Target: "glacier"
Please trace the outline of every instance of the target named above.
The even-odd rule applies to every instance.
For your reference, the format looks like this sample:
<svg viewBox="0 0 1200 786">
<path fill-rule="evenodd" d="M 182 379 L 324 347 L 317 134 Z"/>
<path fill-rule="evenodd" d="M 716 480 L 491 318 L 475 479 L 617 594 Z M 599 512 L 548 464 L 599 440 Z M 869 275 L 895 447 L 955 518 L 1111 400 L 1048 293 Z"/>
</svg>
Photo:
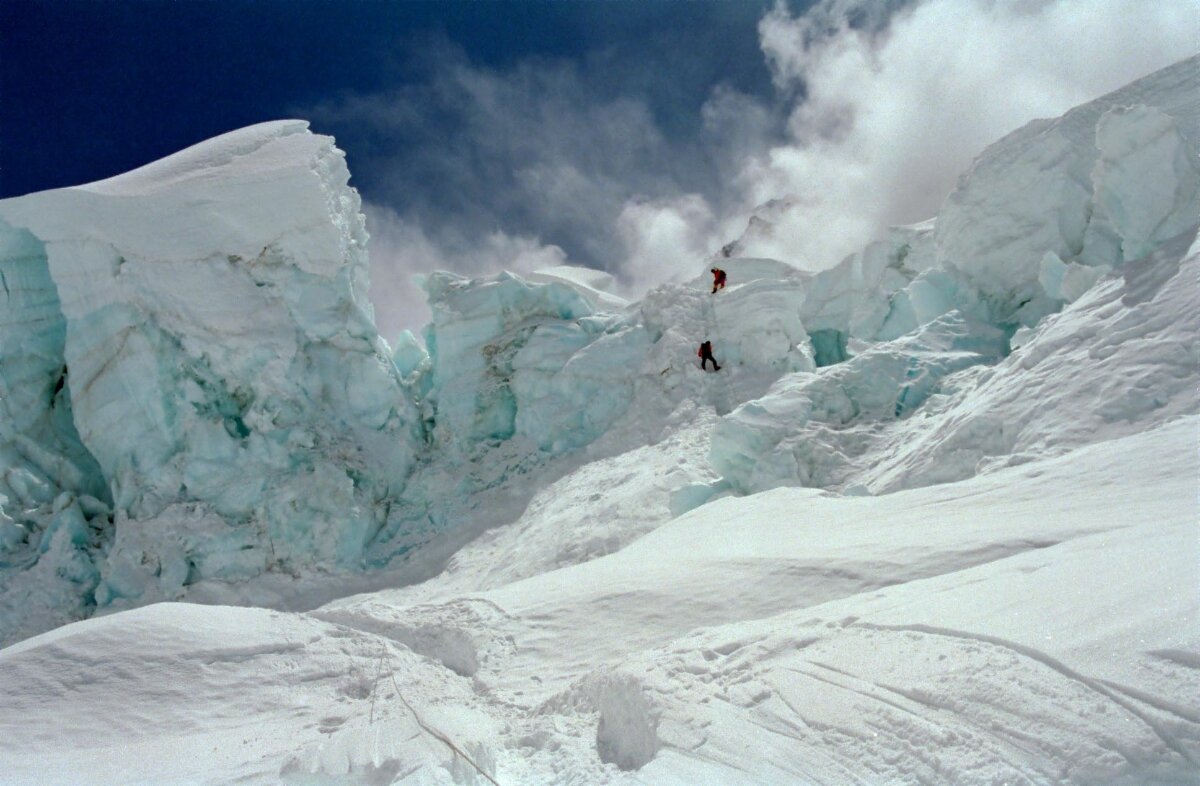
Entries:
<svg viewBox="0 0 1200 786">
<path fill-rule="evenodd" d="M 285 602 L 289 580 L 389 569 L 414 579 L 436 575 L 452 552 L 483 531 L 517 519 L 539 489 L 585 464 L 667 438 L 683 412 L 709 407 L 717 414 L 707 464 L 670 492 L 673 516 L 723 496 L 799 484 L 861 495 L 961 479 L 1037 448 L 1060 452 L 1085 442 L 1084 429 L 1058 433 L 1032 410 L 1012 418 L 989 411 L 997 386 L 1010 398 L 1037 356 L 1065 357 L 1055 324 L 1068 329 L 1072 340 L 1108 334 L 1113 299 L 1129 299 L 1129 277 L 1158 280 L 1183 257 L 1200 208 L 1199 108 L 1189 85 L 1197 69 L 1195 57 L 1049 121 L 1036 121 L 983 151 L 933 220 L 900 228 L 831 268 L 813 273 L 779 260 L 715 256 L 731 282 L 717 297 L 709 294 L 706 275 L 657 287 L 635 302 L 621 298 L 609 274 L 566 267 L 473 280 L 443 272 L 422 277 L 433 317 L 421 340 L 405 331 L 389 347 L 376 333 L 368 300 L 364 224 L 341 152 L 302 121 L 280 121 L 237 131 L 111 180 L 2 202 L 4 479 L 0 492 L 4 641 L 93 613 L 185 597 L 213 602 Z M 1194 350 L 1181 338 L 1159 344 L 1125 434 L 1193 410 Z M 1186 270 L 1167 288 L 1164 328 L 1182 337 L 1194 329 Z M 696 366 L 695 346 L 711 339 L 723 371 L 710 375 Z M 1123 381 L 1105 391 L 1110 403 L 1132 398 Z M 1025 392 L 1066 408 L 1075 396 Z M 1129 351 L 1099 337 L 1086 352 Z M 56 584 L 50 600 L 34 589 Z"/>
<path fill-rule="evenodd" d="M 57 758 L 54 782 L 541 783 L 919 782 L 1192 783 L 1200 755 L 1194 675 L 1197 658 L 1195 441 L 1200 415 L 1200 56 L 1001 139 L 978 156 L 934 218 L 899 228 L 824 271 L 738 254 L 739 240 L 697 265 L 696 275 L 626 299 L 608 274 L 566 266 L 473 279 L 438 271 L 421 277 L 433 317 L 421 336 L 378 337 L 369 303 L 365 227 L 342 153 L 303 121 L 278 121 L 232 132 L 112 180 L 0 201 L 0 646 L 0 717 L 0 753 L 16 783 L 40 782 L 46 750 L 65 734 L 94 734 L 93 746 Z M 702 371 L 695 352 L 710 339 L 722 371 Z M 711 295 L 707 269 L 725 268 L 729 286 Z M 170 756 L 157 727 L 194 756 Z M 238 750 L 253 738 L 263 754 L 252 762 Z"/>
</svg>

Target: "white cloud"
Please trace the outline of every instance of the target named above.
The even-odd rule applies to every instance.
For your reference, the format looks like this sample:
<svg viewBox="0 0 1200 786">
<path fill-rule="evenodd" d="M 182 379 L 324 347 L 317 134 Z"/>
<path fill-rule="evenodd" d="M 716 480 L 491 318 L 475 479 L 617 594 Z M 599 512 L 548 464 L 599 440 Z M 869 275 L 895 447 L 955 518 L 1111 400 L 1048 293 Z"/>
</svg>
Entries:
<svg viewBox="0 0 1200 786">
<path fill-rule="evenodd" d="M 622 263 L 626 288 L 637 295 L 663 281 L 689 278 L 699 272 L 699 265 L 710 253 L 716 242 L 714 213 L 706 200 L 697 193 L 666 200 L 629 200 L 621 211 L 617 226 L 624 252 Z"/>
<path fill-rule="evenodd" d="M 478 237 L 462 237 L 458 243 L 446 244 L 431 239 L 419 223 L 401 215 L 389 207 L 365 203 L 364 208 L 370 239 L 369 243 L 371 288 L 370 295 L 381 335 L 390 339 L 404 329 L 416 330 L 428 321 L 430 312 L 423 292 L 416 283 L 415 276 L 437 270 L 446 270 L 470 276 L 484 276 L 503 270 L 525 274 L 541 268 L 565 264 L 566 256 L 560 247 L 546 244 L 532 236 L 512 236 L 497 230 Z"/>
<path fill-rule="evenodd" d="M 1200 36 L 1200 2 L 1181 0 L 1148 3 L 1137 0 L 930 0 L 895 11 L 890 20 L 857 15 L 858 8 L 879 10 L 877 3 L 827 2 L 798 18 L 779 5 L 760 22 L 761 43 L 777 85 L 802 96 L 789 117 L 789 143 L 772 148 L 764 159 L 748 162 L 740 177 L 749 204 L 791 195 L 797 203 L 776 226 L 775 236 L 745 249 L 746 253 L 783 255 L 819 267 L 833 264 L 894 224 L 912 222 L 933 215 L 959 175 L 986 145 L 1037 117 L 1050 117 L 1196 52 Z"/>
</svg>

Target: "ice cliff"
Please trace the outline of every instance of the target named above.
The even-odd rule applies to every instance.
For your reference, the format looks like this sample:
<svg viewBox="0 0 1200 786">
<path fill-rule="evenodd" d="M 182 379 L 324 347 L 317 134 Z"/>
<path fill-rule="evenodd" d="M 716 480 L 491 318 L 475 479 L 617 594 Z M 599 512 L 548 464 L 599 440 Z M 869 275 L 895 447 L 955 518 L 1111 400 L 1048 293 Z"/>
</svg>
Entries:
<svg viewBox="0 0 1200 786">
<path fill-rule="evenodd" d="M 707 464 L 679 472 L 677 489 L 654 488 L 656 516 L 676 515 L 723 495 L 797 484 L 861 495 L 955 480 L 1021 461 L 1027 451 L 1058 453 L 1086 444 L 1091 428 L 1131 434 L 1199 411 L 1195 229 L 1200 221 L 1200 58 L 1191 58 L 1053 120 L 1032 122 L 984 151 L 934 218 L 888 235 L 823 273 L 804 272 L 782 260 L 716 256 L 690 281 L 664 284 L 631 303 L 614 294 L 610 276 L 569 268 L 475 280 L 434 272 L 423 279 L 433 316 L 422 341 L 404 333 L 390 349 L 377 336 L 366 299 L 365 231 L 341 152 L 298 120 L 266 124 L 229 134 L 112 180 L 0 202 L 0 617 L 6 642 L 95 611 L 175 598 L 245 601 L 232 587 L 274 578 L 389 567 L 407 580 L 439 570 L 463 540 L 553 501 L 537 494 L 584 466 L 681 438 L 711 440 Z M 1063 371 L 1084 362 L 1113 372 L 1101 391 Z M 554 557 L 557 566 L 619 549 L 620 539 Z M 694 351 L 711 339 L 722 372 L 701 371 Z M 728 271 L 729 287 L 710 295 L 707 269 L 714 261 Z M 570 510 L 600 509 L 603 489 Z"/>
<path fill-rule="evenodd" d="M 0 487 L 5 565 L 33 570 L 6 574 L 3 589 L 7 635 L 38 615 L 49 585 L 76 599 L 71 614 L 89 606 L 177 597 L 183 586 L 204 579 L 240 580 L 270 570 L 288 572 L 318 565 L 356 567 L 414 457 L 422 426 L 416 407 L 378 335 L 366 299 L 366 233 L 343 157 L 329 138 L 310 134 L 304 122 L 288 121 L 255 126 L 212 140 L 130 173 L 94 184 L 0 202 L 4 300 L 0 303 L 4 476 Z"/>
</svg>

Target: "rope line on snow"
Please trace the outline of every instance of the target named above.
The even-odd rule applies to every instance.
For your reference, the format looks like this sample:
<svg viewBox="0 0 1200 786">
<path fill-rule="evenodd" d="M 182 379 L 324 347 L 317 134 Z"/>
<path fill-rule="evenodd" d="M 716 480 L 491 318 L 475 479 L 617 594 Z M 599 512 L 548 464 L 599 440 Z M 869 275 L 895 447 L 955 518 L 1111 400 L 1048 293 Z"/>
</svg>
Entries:
<svg viewBox="0 0 1200 786">
<path fill-rule="evenodd" d="M 403 695 L 400 690 L 394 676 L 394 670 L 390 670 L 389 675 L 397 696 L 412 715 L 415 721 L 421 729 L 442 742 L 465 761 L 485 778 L 494 786 L 501 786 L 498 782 L 484 770 L 469 756 L 444 735 L 427 725 Z"/>
<path fill-rule="evenodd" d="M 369 721 L 369 725 L 373 725 L 373 718 L 376 696 L 376 690 L 378 682 L 382 674 L 382 666 L 384 657 L 386 653 L 386 647 L 381 647 L 381 651 L 377 665 L 377 669 L 375 677 L 372 683 L 371 694 L 371 699 Z"/>
<path fill-rule="evenodd" d="M 717 312 L 715 302 L 716 292 L 706 298 L 704 311 L 708 329 L 712 336 L 704 336 L 705 340 L 722 337 L 723 333 L 717 317 Z M 722 396 L 725 413 L 721 413 L 718 409 L 718 414 L 728 414 L 733 408 L 734 395 L 731 382 L 728 375 L 732 373 L 728 364 L 728 354 L 727 357 L 727 376 L 722 378 L 718 382 Z M 716 365 L 715 354 L 714 356 L 714 365 Z M 719 370 L 712 373 L 719 374 Z"/>
<path fill-rule="evenodd" d="M 426 724 L 417 712 L 402 694 L 395 679 L 394 669 L 389 668 L 389 675 L 398 699 L 403 703 L 421 729 L 443 743 L 495 786 L 501 786 L 496 780 L 485 771 L 469 756 L 444 735 Z M 382 645 L 376 675 L 372 683 L 369 725 L 373 725 L 374 708 L 377 690 L 377 684 L 382 674 L 382 664 L 387 651 L 386 645 Z"/>
</svg>

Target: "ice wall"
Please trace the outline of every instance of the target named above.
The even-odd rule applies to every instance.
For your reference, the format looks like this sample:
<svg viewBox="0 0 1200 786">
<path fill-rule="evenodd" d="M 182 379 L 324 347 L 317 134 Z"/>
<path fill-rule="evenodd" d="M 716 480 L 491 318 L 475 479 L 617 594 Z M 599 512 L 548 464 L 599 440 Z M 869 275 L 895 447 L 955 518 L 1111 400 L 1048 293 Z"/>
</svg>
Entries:
<svg viewBox="0 0 1200 786">
<path fill-rule="evenodd" d="M 343 157 L 329 138 L 311 134 L 302 121 L 280 121 L 229 133 L 128 174 L 86 186 L 37 194 L 0 203 L 0 215 L 13 229 L 4 264 L 34 282 L 40 268 L 22 248 L 41 248 L 48 277 L 33 286 L 55 286 L 60 306 L 46 305 L 60 348 L 42 357 L 38 386 L 21 383 L 26 394 L 44 399 L 50 372 L 62 375 L 80 440 L 103 472 L 117 516 L 115 535 L 96 594 L 97 603 L 175 596 L 183 585 L 208 578 L 239 579 L 269 570 L 287 571 L 313 565 L 355 567 L 386 514 L 388 498 L 400 488 L 423 436 L 416 405 L 374 328 L 366 294 L 366 233 Z"/>
<path fill-rule="evenodd" d="M 85 614 L 101 575 L 91 556 L 109 533 L 111 523 L 108 490 L 98 464 L 82 444 L 75 427 L 63 351 L 66 329 L 56 288 L 50 276 L 43 244 L 29 232 L 0 222 L 0 620 L 4 620 L 1 639 L 33 634 L 51 625 L 72 621 Z"/>
<path fill-rule="evenodd" d="M 432 362 L 432 386 L 429 398 L 438 411 L 433 436 L 437 445 L 457 458 L 469 454 L 476 444 L 519 438 L 528 440 L 542 450 L 560 452 L 593 441 L 628 404 L 630 368 L 621 360 L 637 354 L 632 328 L 611 315 L 597 315 L 589 301 L 573 287 L 560 282 L 532 283 L 510 274 L 475 282 L 447 273 L 434 273 L 424 281 L 433 316 L 425 335 Z"/>
<path fill-rule="evenodd" d="M 1035 121 L 987 148 L 963 176 L 935 220 L 894 230 L 888 238 L 805 280 L 799 317 L 813 344 L 818 373 L 784 376 L 766 396 L 737 408 L 714 429 L 711 460 L 734 488 L 745 493 L 792 484 L 860 490 L 888 490 L 963 478 L 1032 450 L 1063 450 L 1086 443 L 1089 431 L 1120 436 L 1196 410 L 1200 368 L 1187 336 L 1195 336 L 1196 287 L 1179 272 L 1200 214 L 1200 59 L 1195 56 L 1049 121 Z M 1152 295 L 1145 284 L 1135 305 L 1121 287 L 1132 277 L 1167 287 Z M 982 369 L 1006 357 L 1011 347 L 1020 348 L 997 371 Z"/>
<path fill-rule="evenodd" d="M 579 463 L 627 451 L 664 438 L 677 408 L 702 405 L 723 413 L 765 391 L 783 373 L 814 368 L 810 343 L 800 320 L 804 275 L 775 260 L 725 260 L 737 283 L 713 297 L 707 273 L 687 283 L 663 285 L 632 305 L 607 293 L 607 276 L 565 268 L 535 273 L 525 278 L 508 273 L 474 280 L 443 272 L 424 278 L 433 316 L 425 334 L 429 354 L 422 401 L 430 440 L 427 453 L 408 481 L 371 553 L 382 563 L 441 536 L 461 539 L 478 527 L 516 520 L 536 490 Z M 722 372 L 701 371 L 696 350 L 705 338 L 712 340 Z"/>
<path fill-rule="evenodd" d="M 1056 118 L 1031 123 L 987 148 L 964 175 L 938 215 L 933 240 L 938 267 L 958 269 L 983 296 L 994 320 L 1030 326 L 1078 293 L 1058 285 L 1066 270 L 1094 269 L 1091 279 L 1125 262 L 1139 258 L 1195 221 L 1200 205 L 1197 151 L 1200 147 L 1200 98 L 1195 87 L 1200 76 L 1200 57 L 1192 57 Z"/>
<path fill-rule="evenodd" d="M 706 263 L 693 281 L 661 285 L 633 304 L 613 294 L 611 276 L 566 267 L 473 280 L 439 272 L 424 279 L 434 318 L 422 343 L 406 332 L 391 351 L 377 337 L 366 298 L 365 231 L 341 152 L 298 120 L 267 124 L 225 135 L 113 180 L 0 202 L 0 612 L 9 638 L 108 606 L 133 605 L 200 592 L 223 599 L 215 584 L 389 564 L 440 538 L 439 546 L 518 517 L 537 489 L 577 466 L 666 439 L 688 414 L 704 409 L 724 417 L 712 434 L 711 461 L 725 477 L 681 492 L 671 506 L 680 511 L 730 489 L 745 493 L 793 483 L 862 493 L 961 478 L 1034 452 L 1082 445 L 1088 430 L 1117 434 L 1197 410 L 1196 304 L 1192 239 L 1200 212 L 1200 58 L 1193 58 L 1053 120 L 1036 122 L 985 150 L 934 220 L 900 228 L 829 270 L 812 274 L 780 260 L 736 257 L 737 243 L 713 260 L 728 271 L 728 287 L 713 295 Z M 695 349 L 711 340 L 721 372 L 701 371 Z"/>
<path fill-rule="evenodd" d="M 592 288 L 572 284 L 566 273 L 536 274 L 528 280 L 505 272 L 493 278 L 471 280 L 447 273 L 432 274 L 424 280 L 434 318 L 425 333 L 431 364 L 430 390 L 424 401 L 437 412 L 431 434 L 439 457 L 468 457 L 481 446 L 512 440 L 525 442 L 548 454 L 559 454 L 588 445 L 607 433 L 639 396 L 655 396 L 677 404 L 686 397 L 718 404 L 726 394 L 741 402 L 784 372 L 813 369 L 810 340 L 801 322 L 804 275 L 772 260 L 726 260 L 737 283 L 714 297 L 701 279 L 658 287 L 633 307 L 599 311 L 588 296 Z M 725 377 L 714 377 L 700 369 L 696 349 L 705 338 L 712 340 Z"/>
<path fill-rule="evenodd" d="M 432 310 L 432 322 L 425 328 L 426 357 L 411 339 L 402 340 L 400 350 L 414 370 L 413 387 L 419 395 L 427 445 L 422 460 L 408 479 L 372 549 L 372 559 L 381 565 L 437 538 L 455 538 L 515 518 L 533 493 L 538 471 L 555 458 L 595 441 L 629 407 L 637 365 L 627 361 L 641 355 L 645 332 L 616 314 L 597 312 L 594 303 L 624 304 L 619 298 L 592 297 L 602 292 L 566 269 L 526 279 L 509 273 L 475 280 L 439 271 L 421 280 Z"/>
</svg>

